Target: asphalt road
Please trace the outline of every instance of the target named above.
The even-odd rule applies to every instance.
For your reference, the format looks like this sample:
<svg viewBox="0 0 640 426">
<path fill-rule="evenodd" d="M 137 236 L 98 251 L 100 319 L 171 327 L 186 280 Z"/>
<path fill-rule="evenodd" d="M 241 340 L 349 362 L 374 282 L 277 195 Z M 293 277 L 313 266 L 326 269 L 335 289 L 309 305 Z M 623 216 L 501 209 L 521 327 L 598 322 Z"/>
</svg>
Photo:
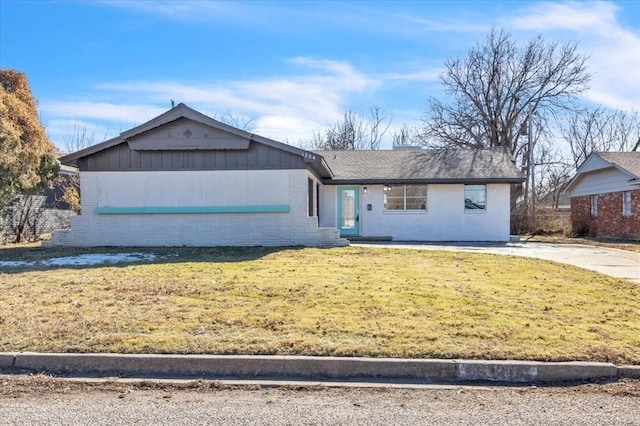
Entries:
<svg viewBox="0 0 640 426">
<path fill-rule="evenodd" d="M 610 248 L 573 244 L 557 244 L 533 242 L 501 243 L 452 243 L 442 244 L 400 243 L 367 243 L 353 242 L 352 246 L 384 247 L 426 250 L 440 250 L 474 252 L 529 257 L 569 264 L 619 278 L 631 280 L 640 284 L 640 253 Z"/>
<path fill-rule="evenodd" d="M 4 425 L 44 424 L 51 425 L 123 425 L 127 424 L 180 425 L 198 424 L 227 425 L 484 425 L 492 424 L 519 425 L 640 425 L 640 398 L 629 394 L 614 384 L 605 389 L 506 387 L 436 387 L 424 389 L 403 389 L 301 388 L 261 388 L 176 390 L 171 388 L 163 389 L 96 389 L 25 392 L 0 394 L 0 423 Z"/>
</svg>

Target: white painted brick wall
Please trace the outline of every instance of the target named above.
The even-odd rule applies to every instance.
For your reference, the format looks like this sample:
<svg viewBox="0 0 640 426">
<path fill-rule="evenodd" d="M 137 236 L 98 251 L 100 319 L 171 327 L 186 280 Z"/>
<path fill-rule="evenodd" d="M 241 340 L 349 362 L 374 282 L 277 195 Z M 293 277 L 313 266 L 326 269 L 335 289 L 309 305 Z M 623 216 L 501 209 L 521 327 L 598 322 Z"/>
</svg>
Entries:
<svg viewBox="0 0 640 426">
<path fill-rule="evenodd" d="M 428 211 L 408 212 L 384 211 L 383 192 L 383 185 L 367 185 L 368 193 L 364 195 L 360 186 L 360 236 L 390 236 L 397 241 L 509 241 L 510 227 L 510 184 L 487 184 L 487 209 L 483 212 L 464 212 L 464 184 L 432 184 L 428 187 L 427 202 Z M 337 187 L 326 185 L 322 188 L 326 199 L 321 212 L 321 226 L 337 226 Z M 372 210 L 367 210 L 367 204 L 371 204 Z"/>
<path fill-rule="evenodd" d="M 55 232 L 53 243 L 80 246 L 96 246 L 107 245 L 138 246 L 293 245 L 327 246 L 344 244 L 335 228 L 337 221 L 337 191 L 335 186 L 321 186 L 320 229 L 316 217 L 308 217 L 308 172 L 304 170 L 275 170 L 265 171 L 140 172 L 82 172 L 82 215 L 73 218 L 70 232 Z M 482 213 L 469 213 L 464 210 L 464 185 L 428 185 L 428 211 L 416 213 L 383 212 L 383 185 L 368 185 L 368 194 L 360 194 L 361 236 L 389 236 L 398 241 L 509 241 L 509 184 L 491 184 L 487 186 L 487 211 Z M 286 213 L 135 215 L 95 215 L 95 207 L 258 205 L 265 204 L 289 204 L 291 211 Z M 371 211 L 365 210 L 368 203 L 373 205 Z"/>
<path fill-rule="evenodd" d="M 318 228 L 317 217 L 308 217 L 307 194 L 307 170 L 268 170 L 260 171 L 141 172 L 81 172 L 82 215 L 73 218 L 71 231 L 54 234 L 53 244 L 84 246 L 240 246 L 260 245 L 269 246 L 294 245 L 323 246 L 344 245 L 345 241 L 340 239 L 337 230 L 330 228 Z M 199 214 L 147 214 L 99 215 L 95 213 L 96 207 L 197 206 L 253 205 L 271 205 L 275 204 L 290 204 L 290 213 Z"/>
</svg>

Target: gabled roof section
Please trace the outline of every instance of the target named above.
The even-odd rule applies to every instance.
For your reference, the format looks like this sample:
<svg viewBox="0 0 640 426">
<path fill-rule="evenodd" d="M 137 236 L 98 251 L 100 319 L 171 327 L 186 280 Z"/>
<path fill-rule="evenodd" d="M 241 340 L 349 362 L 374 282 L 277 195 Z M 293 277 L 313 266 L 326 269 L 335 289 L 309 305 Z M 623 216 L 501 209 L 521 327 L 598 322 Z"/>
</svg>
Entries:
<svg viewBox="0 0 640 426">
<path fill-rule="evenodd" d="M 181 118 L 185 118 L 232 134 L 238 136 L 250 139 L 251 135 L 250 133 L 226 124 L 205 115 L 189 107 L 183 103 L 181 103 L 166 112 L 154 118 L 147 122 L 121 133 L 120 137 L 126 140 L 130 139 L 141 134 L 157 128 L 177 120 Z"/>
<path fill-rule="evenodd" d="M 595 153 L 615 167 L 632 175 L 636 178 L 640 178 L 640 152 L 600 152 L 602 153 Z"/>
<path fill-rule="evenodd" d="M 640 152 L 593 152 L 587 158 L 578 168 L 575 175 L 565 187 L 564 192 L 570 193 L 584 175 L 591 172 L 609 169 L 616 169 L 627 175 L 630 181 L 640 181 Z"/>
<path fill-rule="evenodd" d="M 224 132 L 237 138 L 245 139 L 248 143 L 253 141 L 267 146 L 299 156 L 317 173 L 324 178 L 331 177 L 331 172 L 321 156 L 305 150 L 245 131 L 226 124 L 205 115 L 191 108 L 181 103 L 166 112 L 138 126 L 123 132 L 117 137 L 64 156 L 60 158 L 62 164 L 73 165 L 79 160 L 123 143 L 132 141 L 131 146 L 135 149 L 136 144 L 135 140 L 145 134 L 151 133 L 163 126 L 170 125 L 182 119 L 190 120 L 212 128 L 218 131 Z M 139 145 L 140 149 L 148 150 L 153 148 L 148 143 Z M 185 150 L 192 149 L 186 145 Z M 222 149 L 229 147 L 223 145 Z M 176 149 L 175 146 L 168 149 Z"/>
<path fill-rule="evenodd" d="M 525 181 L 523 177 L 507 153 L 501 150 L 459 150 L 443 149 L 441 150 L 415 150 L 399 151 L 395 150 L 361 151 L 314 151 L 323 156 L 334 174 L 334 178 L 324 183 L 344 184 L 342 183 L 390 183 L 397 182 L 444 183 L 480 182 L 489 183 L 513 183 Z"/>
</svg>

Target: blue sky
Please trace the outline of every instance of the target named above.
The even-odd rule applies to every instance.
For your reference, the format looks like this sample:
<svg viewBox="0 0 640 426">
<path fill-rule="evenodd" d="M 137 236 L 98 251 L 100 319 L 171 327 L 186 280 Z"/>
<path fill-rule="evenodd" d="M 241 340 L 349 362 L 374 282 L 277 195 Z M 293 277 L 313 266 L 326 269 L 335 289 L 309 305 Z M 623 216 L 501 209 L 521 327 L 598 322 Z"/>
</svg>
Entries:
<svg viewBox="0 0 640 426">
<path fill-rule="evenodd" d="M 484 38 L 492 26 L 503 28 L 523 42 L 540 33 L 546 40 L 577 41 L 582 52 L 590 55 L 589 68 L 594 75 L 590 90 L 584 95 L 585 101 L 628 110 L 640 110 L 640 1 L 595 2 L 465 1 L 280 2 L 158 1 L 72 1 L 0 0 L 0 66 L 26 72 L 50 138 L 60 146 L 75 123 L 85 123 L 95 133 L 96 143 L 168 110 L 171 100 L 183 102 L 211 116 L 228 114 L 255 118 L 255 133 L 294 144 L 339 118 L 346 107 L 365 112 L 373 105 L 381 106 L 393 116 L 392 130 L 405 124 L 417 124 L 423 116 L 429 96 L 445 96 L 438 79 L 447 58 L 465 55 L 469 48 Z M 384 146 L 390 147 L 390 133 Z"/>
</svg>

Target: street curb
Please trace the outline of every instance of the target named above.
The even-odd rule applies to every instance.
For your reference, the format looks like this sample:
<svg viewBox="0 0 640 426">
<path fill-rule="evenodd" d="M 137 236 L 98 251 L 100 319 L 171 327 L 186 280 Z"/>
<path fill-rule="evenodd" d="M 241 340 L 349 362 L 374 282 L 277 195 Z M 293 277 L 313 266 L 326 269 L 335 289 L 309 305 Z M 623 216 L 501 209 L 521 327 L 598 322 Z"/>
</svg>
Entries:
<svg viewBox="0 0 640 426">
<path fill-rule="evenodd" d="M 534 383 L 612 379 L 620 377 L 631 377 L 640 378 L 640 366 L 617 367 L 610 363 L 570 362 L 500 361 L 366 358 L 287 356 L 198 355 L 86 354 L 35 353 L 0 353 L 0 372 L 26 371 L 78 375 L 86 374 L 108 376 L 141 377 L 188 377 L 227 378 L 231 377 L 252 378 L 286 378 L 348 380 L 405 380 L 431 382 L 479 382 Z"/>
<path fill-rule="evenodd" d="M 621 377 L 629 378 L 640 379 L 640 365 L 625 365 L 627 366 L 622 366 L 618 367 L 618 376 Z"/>
<path fill-rule="evenodd" d="M 617 377 L 617 367 L 609 363 L 569 362 L 549 362 L 511 361 L 472 361 L 459 361 L 458 380 L 485 381 L 493 381 L 517 383 L 558 382 L 613 378 Z"/>
<path fill-rule="evenodd" d="M 14 353 L 0 353 L 0 371 L 1 371 L 13 368 L 16 354 Z"/>
</svg>

